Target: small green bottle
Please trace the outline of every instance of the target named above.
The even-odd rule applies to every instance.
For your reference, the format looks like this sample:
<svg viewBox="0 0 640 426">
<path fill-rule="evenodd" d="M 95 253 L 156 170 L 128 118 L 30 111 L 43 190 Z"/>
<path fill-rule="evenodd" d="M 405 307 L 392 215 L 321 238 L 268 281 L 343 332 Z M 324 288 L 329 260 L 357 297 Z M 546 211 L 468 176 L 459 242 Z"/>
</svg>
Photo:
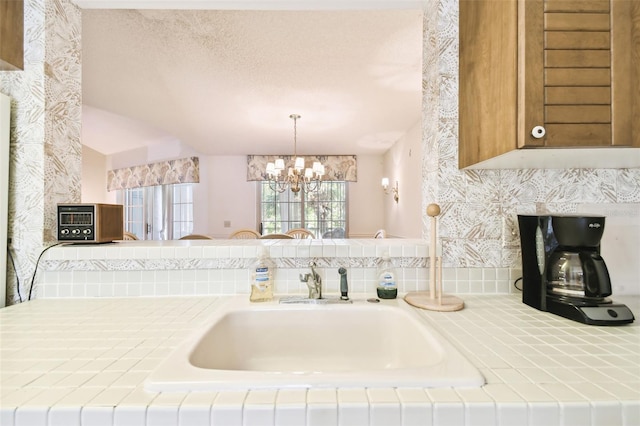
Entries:
<svg viewBox="0 0 640 426">
<path fill-rule="evenodd" d="M 377 294 L 380 299 L 395 299 L 397 296 L 397 275 L 388 253 L 383 253 L 382 260 L 377 269 Z"/>
</svg>

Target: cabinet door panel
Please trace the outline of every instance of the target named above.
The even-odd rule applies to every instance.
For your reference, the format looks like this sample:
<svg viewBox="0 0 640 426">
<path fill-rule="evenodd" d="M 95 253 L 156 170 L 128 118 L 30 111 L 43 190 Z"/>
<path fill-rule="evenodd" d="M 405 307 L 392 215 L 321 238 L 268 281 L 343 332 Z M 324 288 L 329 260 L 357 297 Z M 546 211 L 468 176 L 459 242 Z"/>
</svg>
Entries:
<svg viewBox="0 0 640 426">
<path fill-rule="evenodd" d="M 538 69 L 544 76 L 543 81 L 526 80 L 522 99 L 520 119 L 525 124 L 519 128 L 519 147 L 598 145 L 610 146 L 612 141 L 611 129 L 612 111 L 611 103 L 613 96 L 611 70 L 612 64 L 611 5 L 610 1 L 596 1 L 546 0 L 533 6 L 530 0 L 520 0 L 519 22 L 525 26 L 520 33 L 531 39 L 535 38 L 530 34 L 537 34 L 543 43 L 529 42 L 524 44 L 524 57 L 533 59 L 523 65 L 531 69 Z M 546 129 L 546 135 L 538 139 L 531 137 L 531 129 L 542 124 Z"/>
<path fill-rule="evenodd" d="M 612 29 L 612 48 L 613 62 L 612 66 L 613 112 L 613 146 L 630 146 L 640 147 L 640 1 L 615 0 L 612 4 L 612 18 L 617 25 Z"/>
<path fill-rule="evenodd" d="M 559 106 L 553 105 L 545 106 L 545 111 L 546 123 L 611 123 L 611 110 L 610 106 L 590 105 L 563 105 Z"/>
<path fill-rule="evenodd" d="M 544 15 L 543 10 L 545 1 L 541 0 L 518 0 L 518 93 L 518 116 L 517 147 L 544 147 L 546 138 L 536 138 L 532 136 L 532 129 L 537 126 L 544 125 L 544 78 Z"/>
<path fill-rule="evenodd" d="M 564 31 L 556 31 L 552 32 L 545 32 L 545 49 L 610 49 L 610 33 L 602 31 L 594 32 Z"/>
<path fill-rule="evenodd" d="M 611 124 L 548 124 L 546 127 L 547 131 L 546 142 L 546 146 L 552 147 L 571 146 L 601 146 L 609 144 L 611 137 Z"/>
<path fill-rule="evenodd" d="M 23 0 L 0 0 L 0 71 L 7 71 L 20 70 L 24 68 L 24 4 Z"/>
<path fill-rule="evenodd" d="M 556 87 L 545 87 L 545 97 L 547 105 L 574 105 L 578 104 L 587 105 L 610 105 L 611 101 L 611 87 L 566 87 L 558 86 Z"/>
<path fill-rule="evenodd" d="M 606 68 L 610 67 L 610 54 L 609 50 L 546 50 L 544 54 L 545 62 L 545 66 L 549 68 Z"/>
<path fill-rule="evenodd" d="M 640 0 L 460 0 L 460 96 L 459 163 L 463 168 L 511 151 L 514 95 L 516 100 L 516 148 L 640 146 Z M 517 79 L 509 74 L 513 68 L 513 47 L 511 40 L 517 40 Z M 531 132 L 537 126 L 544 126 L 547 135 L 539 138 Z"/>
<path fill-rule="evenodd" d="M 557 31 L 561 30 L 574 31 L 610 31 L 610 18 L 608 13 L 545 13 L 545 30 L 550 31 Z"/>
<path fill-rule="evenodd" d="M 544 10 L 546 12 L 608 12 L 610 7 L 609 4 L 609 0 L 546 0 Z"/>
<path fill-rule="evenodd" d="M 514 149 L 516 136 L 517 44 L 517 7 L 515 1 L 493 1 L 461 0 L 460 5 L 459 25 L 460 37 L 459 85 L 459 167 L 465 167 L 492 158 Z M 494 20 L 502 25 L 485 25 Z"/>
<path fill-rule="evenodd" d="M 607 68 L 550 68 L 545 70 L 545 86 L 608 86 L 610 83 L 610 70 Z"/>
</svg>

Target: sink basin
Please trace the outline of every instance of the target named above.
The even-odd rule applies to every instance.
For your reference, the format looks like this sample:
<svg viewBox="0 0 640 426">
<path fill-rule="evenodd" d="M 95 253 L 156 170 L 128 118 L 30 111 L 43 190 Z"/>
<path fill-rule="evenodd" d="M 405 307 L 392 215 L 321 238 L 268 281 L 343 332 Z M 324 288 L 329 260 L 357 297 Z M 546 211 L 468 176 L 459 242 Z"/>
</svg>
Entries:
<svg viewBox="0 0 640 426">
<path fill-rule="evenodd" d="M 392 300 L 374 304 L 359 299 L 350 304 L 279 304 L 275 302 L 252 304 L 244 296 L 230 299 L 206 324 L 165 359 L 149 377 L 145 384 L 146 389 L 154 391 L 190 391 L 304 387 L 476 387 L 484 385 L 484 379 L 477 369 L 410 307 L 402 300 Z"/>
</svg>

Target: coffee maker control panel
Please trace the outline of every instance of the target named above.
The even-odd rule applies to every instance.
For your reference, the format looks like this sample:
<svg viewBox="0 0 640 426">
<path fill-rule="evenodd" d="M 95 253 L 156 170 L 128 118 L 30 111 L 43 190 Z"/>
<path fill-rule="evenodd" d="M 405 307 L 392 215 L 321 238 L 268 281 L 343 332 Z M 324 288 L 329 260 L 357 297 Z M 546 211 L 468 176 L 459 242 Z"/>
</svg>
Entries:
<svg viewBox="0 0 640 426">
<path fill-rule="evenodd" d="M 607 325 L 606 322 L 610 321 L 614 321 L 617 323 L 626 321 L 631 322 L 635 319 L 630 309 L 626 305 L 614 304 L 609 306 L 585 307 L 580 307 L 580 309 L 586 316 L 589 319 L 595 324 Z"/>
<path fill-rule="evenodd" d="M 564 302 L 557 298 L 549 297 L 546 301 L 546 307 L 548 311 L 579 322 L 592 325 L 605 326 L 619 325 L 632 323 L 635 319 L 633 314 L 629 308 L 624 304 L 607 302 L 601 304 L 585 305 L 580 305 Z"/>
</svg>

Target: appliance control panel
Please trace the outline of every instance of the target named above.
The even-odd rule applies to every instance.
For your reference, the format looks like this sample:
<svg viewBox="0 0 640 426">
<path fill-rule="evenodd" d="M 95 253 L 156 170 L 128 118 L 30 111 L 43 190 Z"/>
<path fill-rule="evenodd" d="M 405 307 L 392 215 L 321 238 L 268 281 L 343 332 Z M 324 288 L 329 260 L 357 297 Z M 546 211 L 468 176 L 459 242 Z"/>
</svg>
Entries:
<svg viewBox="0 0 640 426">
<path fill-rule="evenodd" d="M 580 307 L 580 309 L 591 321 L 614 322 L 630 322 L 634 320 L 633 314 L 626 305 L 616 304 L 609 305 L 604 305 L 593 307 Z"/>
<path fill-rule="evenodd" d="M 58 226 L 57 235 L 59 241 L 79 243 L 98 243 L 109 242 L 123 239 L 123 205 L 97 204 L 59 204 L 57 212 L 58 218 Z"/>
<path fill-rule="evenodd" d="M 83 206 L 60 206 L 58 213 L 58 240 L 71 241 L 92 239 L 95 232 L 95 212 L 94 206 L 88 205 Z"/>
</svg>

